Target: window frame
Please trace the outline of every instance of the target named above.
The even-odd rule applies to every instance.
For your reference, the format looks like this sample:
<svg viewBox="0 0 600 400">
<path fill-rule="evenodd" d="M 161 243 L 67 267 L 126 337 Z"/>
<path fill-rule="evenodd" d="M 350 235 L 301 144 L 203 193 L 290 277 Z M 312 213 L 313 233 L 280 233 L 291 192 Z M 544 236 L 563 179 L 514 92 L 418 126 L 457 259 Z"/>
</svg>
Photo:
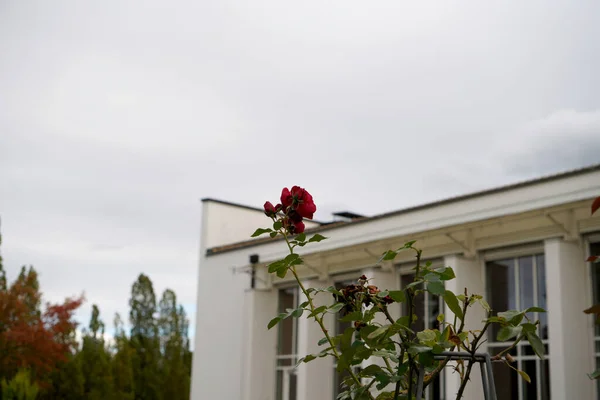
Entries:
<svg viewBox="0 0 600 400">
<path fill-rule="evenodd" d="M 600 368 L 600 331 L 597 331 L 595 322 L 592 318 L 589 329 L 591 329 L 592 345 L 593 353 L 592 351 L 594 369 Z M 593 263 L 586 261 L 587 277 L 588 282 L 587 287 L 587 296 L 590 306 L 594 304 L 596 300 L 595 298 L 594 289 Z M 591 250 L 591 246 L 594 244 L 600 244 L 600 232 L 593 232 L 585 235 L 583 238 L 585 253 L 585 259 L 592 255 Z M 596 381 L 598 382 L 593 386 L 594 398 L 596 398 L 600 392 L 600 381 Z M 600 293 L 598 293 L 597 300 L 600 301 Z"/>
<path fill-rule="evenodd" d="M 292 354 L 279 354 L 279 345 L 281 337 L 282 324 L 277 324 L 277 348 L 275 358 L 275 399 L 290 400 L 290 387 L 291 375 L 297 376 L 297 371 L 295 367 L 298 359 L 298 320 L 295 318 L 291 318 L 292 324 Z M 289 290 L 293 290 L 294 294 L 294 307 L 298 307 L 300 303 L 300 292 L 299 287 L 291 284 L 274 286 L 274 289 L 277 290 L 277 313 L 281 312 L 279 303 L 281 291 Z M 280 365 L 280 361 L 289 359 L 289 365 Z M 281 387 L 279 387 L 278 375 L 280 371 L 282 375 Z M 297 397 L 297 385 L 296 392 L 295 397 Z"/>
<path fill-rule="evenodd" d="M 491 299 L 490 290 L 488 286 L 488 263 L 496 261 L 509 260 L 513 260 L 515 269 L 514 274 L 514 301 L 520 308 L 521 298 L 521 290 L 519 276 L 519 258 L 528 257 L 532 258 L 532 281 L 535 282 L 532 295 L 534 300 L 534 303 L 537 307 L 539 289 L 538 282 L 537 257 L 541 254 L 544 258 L 544 269 L 546 266 L 546 256 L 543 242 L 533 242 L 515 246 L 488 250 L 481 253 L 480 261 L 483 272 L 483 276 L 485 291 L 485 299 L 491 304 Z M 547 368 L 550 369 L 550 360 L 551 352 L 549 336 L 545 339 L 541 339 L 545 349 L 544 360 L 540 360 L 535 354 L 529 355 L 525 354 L 525 347 L 531 346 L 527 343 L 520 342 L 515 348 L 517 354 L 512 356 L 516 362 L 518 369 L 523 369 L 523 363 L 527 361 L 536 361 L 536 373 L 535 380 L 538 397 L 542 392 L 541 363 L 547 361 Z M 489 331 L 487 336 L 485 345 L 488 353 L 492 355 L 491 350 L 495 348 L 501 348 L 506 346 L 506 342 L 498 342 L 491 339 L 491 331 Z M 518 400 L 522 400 L 524 396 L 523 391 L 524 382 L 522 378 L 517 377 L 518 393 Z M 548 397 L 552 398 L 550 381 L 551 377 L 548 382 Z M 540 313 L 534 313 L 537 319 Z M 547 282 L 543 282 L 545 283 L 547 292 Z"/>
</svg>

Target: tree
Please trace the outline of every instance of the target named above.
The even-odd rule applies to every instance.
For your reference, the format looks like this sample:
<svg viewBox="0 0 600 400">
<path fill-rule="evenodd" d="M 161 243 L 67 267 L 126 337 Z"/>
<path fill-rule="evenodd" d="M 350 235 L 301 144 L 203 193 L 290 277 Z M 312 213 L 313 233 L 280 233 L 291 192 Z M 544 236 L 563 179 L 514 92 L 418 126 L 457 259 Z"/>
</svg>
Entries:
<svg viewBox="0 0 600 400">
<path fill-rule="evenodd" d="M 156 298 L 151 280 L 145 274 L 140 274 L 132 288 L 130 303 L 131 345 L 134 350 L 133 359 L 133 364 L 135 395 L 135 399 L 146 400 L 161 399 L 160 390 L 160 374 L 159 369 L 160 347 L 156 317 Z"/>
<path fill-rule="evenodd" d="M 112 362 L 112 368 L 114 387 L 113 398 L 116 400 L 133 400 L 135 396 L 132 359 L 133 354 L 133 350 L 125 333 L 123 326 L 123 321 L 117 312 L 114 319 L 115 335 L 115 353 Z"/>
<path fill-rule="evenodd" d="M 81 361 L 82 370 L 84 378 L 84 391 L 86 399 L 95 400 L 106 399 L 111 398 L 113 385 L 110 355 L 107 350 L 103 336 L 104 332 L 104 324 L 100 318 L 100 313 L 98 307 L 94 304 L 92 308 L 92 314 L 89 326 L 90 332 L 84 333 L 82 348 L 78 355 Z"/>
<path fill-rule="evenodd" d="M 50 376 L 51 387 L 47 388 L 42 394 L 42 399 L 46 399 L 51 400 L 55 399 L 70 400 L 78 400 L 84 398 L 84 378 L 80 358 L 73 354 L 68 354 L 65 361 L 59 362 L 55 367 Z"/>
<path fill-rule="evenodd" d="M 188 346 L 187 331 L 188 322 L 183 307 L 178 307 L 175 294 L 172 290 L 168 289 L 164 291 L 159 307 L 160 309 L 159 328 L 161 345 L 161 350 L 163 354 L 162 375 L 163 379 L 162 390 L 163 399 L 189 399 L 190 375 L 186 362 L 187 353 L 189 352 Z"/>
<path fill-rule="evenodd" d="M 38 397 L 39 388 L 37 384 L 31 381 L 29 370 L 21 370 L 8 382 L 5 378 L 2 382 L 2 400 L 34 400 Z"/>
<path fill-rule="evenodd" d="M 83 301 L 83 297 L 75 298 L 68 298 L 61 304 L 46 304 L 45 311 L 41 312 L 41 293 L 39 289 L 38 275 L 33 267 L 22 267 L 17 279 L 9 286 L 0 261 L 0 377 L 11 380 L 19 370 L 29 370 L 33 379 L 39 386 L 42 392 L 51 387 L 50 377 L 57 364 L 67 361 L 68 357 L 75 349 L 75 329 L 77 324 L 73 319 L 73 314 Z"/>
</svg>

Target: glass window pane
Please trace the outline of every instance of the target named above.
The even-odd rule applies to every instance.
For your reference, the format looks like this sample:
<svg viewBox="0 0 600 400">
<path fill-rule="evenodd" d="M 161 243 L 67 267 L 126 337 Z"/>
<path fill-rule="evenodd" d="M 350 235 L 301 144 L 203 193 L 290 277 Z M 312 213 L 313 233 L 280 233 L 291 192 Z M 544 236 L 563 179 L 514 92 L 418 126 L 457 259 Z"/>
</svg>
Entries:
<svg viewBox="0 0 600 400">
<path fill-rule="evenodd" d="M 523 310 L 534 306 L 534 293 L 533 270 L 533 257 L 528 256 L 518 258 L 519 280 L 519 296 L 520 304 L 516 305 L 519 310 Z M 529 314 L 530 319 L 534 317 Z"/>
<path fill-rule="evenodd" d="M 277 354 L 282 355 L 294 354 L 294 330 L 296 319 L 292 318 L 287 318 L 279 323 L 279 337 L 277 350 Z M 288 289 L 283 289 L 279 290 L 279 297 L 278 308 L 280 313 L 289 308 L 295 308 L 295 288 L 290 288 Z"/>
<path fill-rule="evenodd" d="M 545 258 L 543 254 L 536 255 L 537 280 L 538 296 L 537 302 L 537 306 L 547 310 L 547 300 L 546 279 Z M 540 321 L 540 327 L 539 331 L 542 339 L 548 339 L 548 317 L 547 313 L 539 313 L 538 318 Z"/>
<path fill-rule="evenodd" d="M 289 376 L 289 400 L 296 400 L 297 398 L 297 377 L 294 371 L 290 371 Z"/>
<path fill-rule="evenodd" d="M 501 363 L 493 363 L 493 368 L 494 380 L 498 399 L 519 399 L 518 392 L 518 381 L 519 377 L 516 372 L 507 366 Z"/>
<path fill-rule="evenodd" d="M 283 400 L 283 377 L 284 371 L 280 370 L 276 370 L 276 400 Z"/>
<path fill-rule="evenodd" d="M 487 262 L 487 287 L 489 304 L 494 312 L 516 309 L 515 274 L 515 259 L 508 259 L 499 261 Z M 491 326 L 491 341 L 495 341 L 497 333 L 500 328 L 497 323 Z"/>
<path fill-rule="evenodd" d="M 594 304 L 600 303 L 600 263 L 590 263 L 592 275 L 592 284 Z M 600 255 L 600 242 L 590 244 L 590 255 Z M 596 336 L 600 336 L 600 325 L 595 324 L 595 328 Z"/>
<path fill-rule="evenodd" d="M 531 382 L 530 384 L 523 380 L 522 385 L 522 400 L 537 400 L 537 384 L 536 367 L 536 363 L 535 359 L 530 361 L 523 361 L 522 368 L 525 373 L 530 376 Z"/>
<path fill-rule="evenodd" d="M 423 293 L 422 293 L 414 299 L 414 312 L 417 317 L 416 321 L 413 325 L 413 330 L 417 332 L 421 331 L 425 329 L 425 322 L 424 318 L 426 317 L 425 310 L 425 297 Z M 414 281 L 414 274 L 406 274 L 401 276 L 401 284 L 403 288 Z M 402 315 L 405 316 L 409 315 L 408 304 L 406 302 L 402 304 Z"/>
</svg>

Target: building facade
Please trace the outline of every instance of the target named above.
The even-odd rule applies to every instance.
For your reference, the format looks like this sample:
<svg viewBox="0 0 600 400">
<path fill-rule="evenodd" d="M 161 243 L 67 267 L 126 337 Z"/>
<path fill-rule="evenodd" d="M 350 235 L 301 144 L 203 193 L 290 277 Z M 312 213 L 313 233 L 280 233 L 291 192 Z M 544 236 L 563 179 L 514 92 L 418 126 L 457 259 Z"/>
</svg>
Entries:
<svg viewBox="0 0 600 400">
<path fill-rule="evenodd" d="M 307 287 L 343 285 L 365 273 L 380 288 L 399 289 L 411 280 L 411 256 L 400 253 L 393 263 L 376 264 L 380 254 L 412 239 L 423 252 L 423 256 L 434 264 L 451 266 L 458 277 L 446 283 L 447 289 L 482 294 L 494 309 L 503 310 L 539 306 L 549 311 L 540 315 L 541 335 L 547 351 L 544 360 L 537 359 L 527 342 L 518 345 L 512 354 L 519 369 L 526 371 L 533 381 L 529 385 L 502 364 L 494 368 L 498 399 L 600 399 L 596 382 L 586 377 L 600 362 L 600 331 L 583 311 L 600 298 L 600 264 L 585 263 L 590 252 L 600 253 L 600 215 L 590 216 L 592 199 L 600 195 L 600 165 L 583 169 L 368 218 L 360 217 L 328 224 L 310 223 L 306 228 L 330 239 L 301 249 L 305 263 L 298 271 Z M 268 331 L 267 324 L 277 313 L 304 301 L 289 277 L 279 279 L 266 273 L 265 265 L 287 255 L 282 241 L 258 238 L 247 240 L 256 227 L 265 227 L 269 222 L 261 210 L 210 199 L 203 199 L 195 342 L 192 378 L 192 399 L 255 400 L 335 400 L 340 379 L 331 358 L 318 359 L 294 369 L 298 357 L 319 351 L 318 341 L 323 336 L 314 321 L 290 319 Z M 428 392 L 428 400 L 453 399 L 458 388 L 458 379 L 449 367 Z M 421 328 L 437 328 L 437 314 L 446 312 L 437 299 L 426 297 L 416 306 Z M 480 377 L 475 374 L 466 394 L 466 399 L 482 399 Z M 483 350 L 493 353 L 500 345 L 491 331 Z M 329 314 L 328 329 L 335 334 L 344 329 L 344 325 Z M 485 315 L 470 314 L 469 329 L 477 329 Z M 331 304 L 331 298 L 325 295 L 316 301 Z M 399 316 L 405 311 L 399 308 L 393 311 Z"/>
</svg>

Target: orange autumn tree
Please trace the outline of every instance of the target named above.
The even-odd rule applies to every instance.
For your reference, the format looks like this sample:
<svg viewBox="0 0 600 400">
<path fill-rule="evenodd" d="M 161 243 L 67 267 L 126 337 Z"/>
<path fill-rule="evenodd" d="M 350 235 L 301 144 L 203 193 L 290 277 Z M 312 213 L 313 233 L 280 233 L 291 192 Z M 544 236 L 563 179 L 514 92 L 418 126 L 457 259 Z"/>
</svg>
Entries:
<svg viewBox="0 0 600 400">
<path fill-rule="evenodd" d="M 8 286 L 5 272 L 0 257 L 0 378 L 9 379 L 16 375 L 19 370 L 30 370 L 32 377 L 42 389 L 49 386 L 49 376 L 55 368 L 57 363 L 65 360 L 68 353 L 75 350 L 75 333 L 76 323 L 73 319 L 74 312 L 83 303 L 83 297 L 65 299 L 64 303 L 56 304 L 47 303 L 43 312 L 41 308 L 41 297 L 37 273 L 33 267 L 22 267 L 19 276 Z"/>
</svg>

